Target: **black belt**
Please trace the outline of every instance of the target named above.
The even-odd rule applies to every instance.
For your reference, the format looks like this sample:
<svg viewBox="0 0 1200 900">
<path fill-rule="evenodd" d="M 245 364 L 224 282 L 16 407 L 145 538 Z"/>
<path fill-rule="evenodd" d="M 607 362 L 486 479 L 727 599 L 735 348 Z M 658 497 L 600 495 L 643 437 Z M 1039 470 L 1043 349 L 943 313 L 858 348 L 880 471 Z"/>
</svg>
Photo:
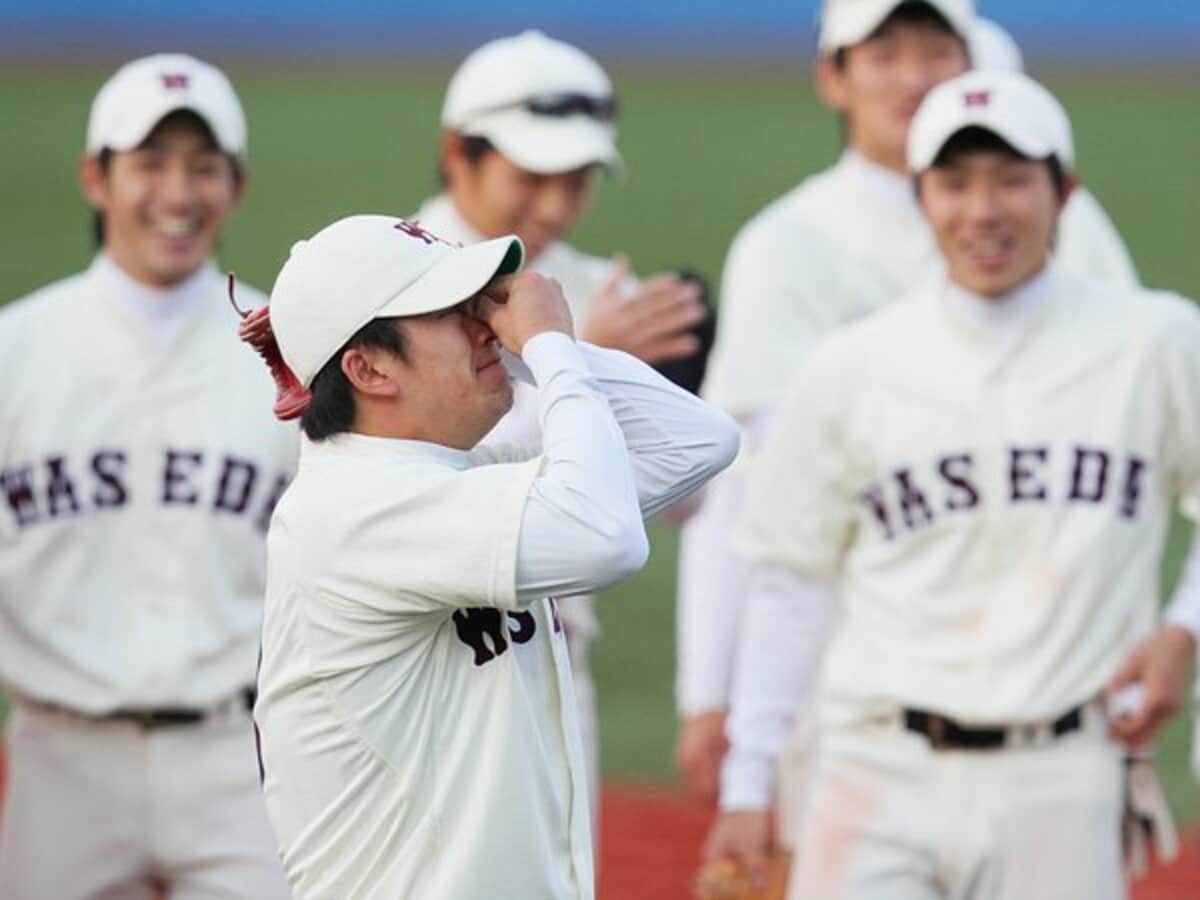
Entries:
<svg viewBox="0 0 1200 900">
<path fill-rule="evenodd" d="M 984 750 L 997 749 L 1019 742 L 1013 739 L 1039 732 L 1043 726 L 978 727 L 966 727 L 954 720 L 928 711 L 907 708 L 903 712 L 904 729 L 924 735 L 934 750 Z M 1083 724 L 1083 705 L 1079 705 L 1047 724 L 1049 733 L 1055 739 L 1081 729 Z"/>
<path fill-rule="evenodd" d="M 215 714 L 215 708 L 206 709 L 183 707 L 154 707 L 152 708 L 120 708 L 95 717 L 104 721 L 130 722 L 144 730 L 201 724 Z M 257 695 L 255 687 L 246 687 L 240 691 L 238 697 L 247 712 L 252 711 Z"/>
</svg>

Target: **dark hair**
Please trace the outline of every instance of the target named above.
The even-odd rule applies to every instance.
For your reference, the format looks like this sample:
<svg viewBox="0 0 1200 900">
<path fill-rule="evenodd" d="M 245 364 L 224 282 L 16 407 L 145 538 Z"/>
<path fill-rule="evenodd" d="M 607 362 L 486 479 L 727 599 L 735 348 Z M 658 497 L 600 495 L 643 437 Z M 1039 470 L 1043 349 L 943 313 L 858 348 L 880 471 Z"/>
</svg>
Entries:
<svg viewBox="0 0 1200 900">
<path fill-rule="evenodd" d="M 353 388 L 341 368 L 342 355 L 348 350 L 356 348 L 376 348 L 385 350 L 402 359 L 406 359 L 406 336 L 398 317 L 375 318 L 357 331 L 324 365 L 315 377 L 311 386 L 312 400 L 301 417 L 300 424 L 306 436 L 313 441 L 320 441 L 350 430 L 353 425 L 355 414 Z"/>
<path fill-rule="evenodd" d="M 495 151 L 495 147 L 489 139 L 485 137 L 472 135 L 459 135 L 463 155 L 472 166 L 488 154 Z M 438 184 L 441 189 L 448 187 L 448 175 L 440 157 L 437 162 L 437 168 Z"/>
<path fill-rule="evenodd" d="M 219 146 L 210 126 L 200 115 L 188 109 L 177 109 L 163 117 L 151 130 L 151 134 L 163 123 L 171 119 L 188 119 L 199 125 L 208 136 L 214 148 Z M 106 238 L 104 215 L 100 210 L 92 209 L 92 233 L 94 244 L 97 249 L 103 248 Z M 103 147 L 97 155 L 97 162 L 102 173 L 107 176 L 111 167 L 114 152 L 111 148 Z M 225 154 L 231 163 L 235 181 L 240 182 L 243 176 L 240 160 L 229 154 Z"/>
<path fill-rule="evenodd" d="M 1019 160 L 1044 162 L 1048 167 L 1053 187 L 1060 201 L 1065 197 L 1068 189 L 1067 175 L 1060 160 L 1053 155 L 1040 160 L 1033 160 L 1013 147 L 996 133 L 978 126 L 968 126 L 954 133 L 943 145 L 931 164 L 935 169 L 953 165 L 959 158 L 967 154 L 978 152 L 998 152 Z"/>
<path fill-rule="evenodd" d="M 944 15 L 936 8 L 923 0 L 908 0 L 900 4 L 863 40 L 868 41 L 878 37 L 886 30 L 897 24 L 931 26 L 945 33 L 962 39 Z M 832 59 L 836 68 L 844 70 L 847 60 L 847 47 L 840 47 L 835 50 Z"/>
</svg>

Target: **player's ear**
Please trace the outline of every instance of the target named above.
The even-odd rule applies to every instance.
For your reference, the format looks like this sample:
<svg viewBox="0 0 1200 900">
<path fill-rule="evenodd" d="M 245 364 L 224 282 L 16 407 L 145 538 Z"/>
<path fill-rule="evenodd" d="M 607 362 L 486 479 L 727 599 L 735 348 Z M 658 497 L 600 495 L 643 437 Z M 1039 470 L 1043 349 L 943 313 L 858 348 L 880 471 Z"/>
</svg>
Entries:
<svg viewBox="0 0 1200 900">
<path fill-rule="evenodd" d="M 1074 192 L 1080 185 L 1078 177 L 1071 173 L 1065 173 L 1063 177 L 1061 194 L 1058 199 L 1058 213 L 1061 215 L 1067 203 Z"/>
<path fill-rule="evenodd" d="M 81 191 L 86 201 L 91 208 L 101 211 L 106 208 L 108 201 L 108 185 L 107 176 L 96 155 L 85 154 L 80 157 L 78 171 L 78 178 Z"/>
<path fill-rule="evenodd" d="M 823 55 L 818 58 L 814 67 L 814 76 L 818 93 L 822 101 L 833 110 L 844 113 L 847 105 L 847 97 L 843 67 L 839 65 L 831 55 Z"/>
<path fill-rule="evenodd" d="M 249 171 L 244 161 L 235 161 L 231 159 L 231 165 L 233 166 L 234 188 L 234 198 L 235 206 L 240 205 L 244 198 L 247 188 L 249 177 Z"/>
<path fill-rule="evenodd" d="M 463 147 L 463 138 L 460 132 L 450 130 L 442 131 L 439 147 L 439 162 L 448 185 L 462 180 L 471 164 Z"/>
<path fill-rule="evenodd" d="M 343 351 L 340 363 L 341 370 L 353 388 L 361 393 L 377 397 L 390 397 L 398 395 L 400 386 L 396 376 L 396 357 L 384 349 L 375 347 L 355 347 Z"/>
</svg>

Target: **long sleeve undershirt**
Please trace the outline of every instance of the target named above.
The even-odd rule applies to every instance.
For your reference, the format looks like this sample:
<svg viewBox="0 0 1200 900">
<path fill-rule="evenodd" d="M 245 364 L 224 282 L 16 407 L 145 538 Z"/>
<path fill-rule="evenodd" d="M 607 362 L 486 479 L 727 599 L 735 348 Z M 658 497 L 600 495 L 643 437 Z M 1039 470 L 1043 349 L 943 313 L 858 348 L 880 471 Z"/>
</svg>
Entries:
<svg viewBox="0 0 1200 900">
<path fill-rule="evenodd" d="M 732 419 L 658 375 L 654 370 L 625 353 L 593 347 L 558 333 L 543 333 L 526 342 L 520 361 L 506 356 L 506 364 L 517 379 L 535 382 L 536 393 L 518 384 L 518 395 L 507 425 L 492 432 L 477 453 L 516 436 L 518 443 L 539 445 L 545 463 L 529 494 L 519 537 L 516 578 L 518 597 L 526 602 L 546 595 L 565 596 L 599 590 L 640 567 L 647 553 L 643 520 L 687 495 L 731 462 L 738 447 L 738 431 Z M 535 404 L 541 434 L 529 425 L 528 409 Z"/>
</svg>

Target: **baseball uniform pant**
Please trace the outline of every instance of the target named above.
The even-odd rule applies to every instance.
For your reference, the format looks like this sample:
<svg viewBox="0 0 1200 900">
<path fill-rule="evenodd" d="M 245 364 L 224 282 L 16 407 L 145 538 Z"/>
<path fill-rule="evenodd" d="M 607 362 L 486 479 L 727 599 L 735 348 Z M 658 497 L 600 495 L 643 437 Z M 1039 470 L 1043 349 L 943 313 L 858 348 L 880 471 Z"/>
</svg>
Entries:
<svg viewBox="0 0 1200 900">
<path fill-rule="evenodd" d="M 0 823 L 0 898 L 13 900 L 148 900 L 161 888 L 167 900 L 283 900 L 289 896 L 260 791 L 253 728 L 245 708 L 197 724 L 145 730 L 133 723 L 101 721 L 18 703 L 7 725 L 8 788 Z"/>
<path fill-rule="evenodd" d="M 559 602 L 558 606 L 564 625 L 575 697 L 577 719 L 586 769 L 594 838 L 598 843 L 599 835 L 598 825 L 600 770 L 597 701 L 594 683 L 590 669 L 590 648 L 599 630 L 594 611 L 594 596 L 569 597 Z"/>
<path fill-rule="evenodd" d="M 789 900 L 1120 900 L 1126 896 L 1119 833 L 1122 804 L 1122 767 L 1120 750 L 1107 738 L 1102 715 L 1088 708 L 1082 729 L 1037 746 L 988 750 L 933 750 L 925 736 L 903 730 L 897 722 L 820 732 L 789 888 Z"/>
</svg>

